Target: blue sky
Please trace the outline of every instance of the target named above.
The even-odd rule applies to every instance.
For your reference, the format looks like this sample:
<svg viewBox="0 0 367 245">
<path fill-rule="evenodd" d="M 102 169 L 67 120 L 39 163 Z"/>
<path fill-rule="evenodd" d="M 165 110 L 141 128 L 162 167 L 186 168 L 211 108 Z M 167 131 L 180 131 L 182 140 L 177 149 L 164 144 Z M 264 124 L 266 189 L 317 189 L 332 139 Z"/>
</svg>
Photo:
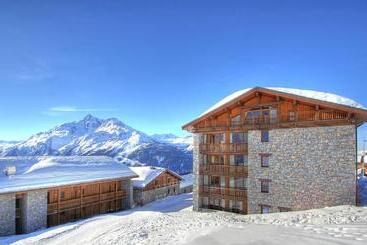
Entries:
<svg viewBox="0 0 367 245">
<path fill-rule="evenodd" d="M 355 99 L 366 106 L 367 99 L 364 87 L 367 83 L 367 1 L 200 1 L 194 0 L 176 1 L 172 0 L 162 1 L 39 1 L 0 1 L 0 139 L 11 140 L 24 139 L 34 133 L 46 130 L 60 123 L 81 118 L 88 113 L 101 117 L 116 117 L 128 124 L 147 133 L 161 133 L 170 132 L 183 135 L 180 126 L 195 117 L 215 102 L 233 91 L 253 86 L 277 86 L 310 89 L 331 92 Z M 360 137 L 367 137 L 367 131 L 364 126 L 359 133 Z"/>
</svg>

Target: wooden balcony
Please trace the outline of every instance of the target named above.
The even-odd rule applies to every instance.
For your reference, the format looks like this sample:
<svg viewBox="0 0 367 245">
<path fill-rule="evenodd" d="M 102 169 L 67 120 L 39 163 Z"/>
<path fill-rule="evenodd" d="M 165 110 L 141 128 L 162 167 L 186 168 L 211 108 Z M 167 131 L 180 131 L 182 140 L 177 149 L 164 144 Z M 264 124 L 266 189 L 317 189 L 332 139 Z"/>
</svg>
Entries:
<svg viewBox="0 0 367 245">
<path fill-rule="evenodd" d="M 222 143 L 218 143 L 214 144 L 200 144 L 200 152 L 201 154 L 212 153 L 247 153 L 248 149 L 248 144 L 246 143 L 228 143 L 230 144 Z"/>
<path fill-rule="evenodd" d="M 228 131 L 226 130 L 237 131 L 257 130 L 279 128 L 302 127 L 319 126 L 336 125 L 340 125 L 351 124 L 353 121 L 346 112 L 339 112 L 323 110 L 323 111 L 315 112 L 309 111 L 301 112 L 300 111 L 296 119 L 291 121 L 287 116 L 280 116 L 276 118 L 262 117 L 252 119 L 248 120 L 243 120 L 240 122 L 217 122 L 209 123 L 205 125 L 199 125 L 194 128 L 192 132 L 203 132 Z"/>
<path fill-rule="evenodd" d="M 53 204 L 48 204 L 48 206 L 47 213 L 50 214 L 57 213 L 58 211 L 58 204 L 56 203 L 51 203 Z"/>
<path fill-rule="evenodd" d="M 221 198 L 226 199 L 231 199 L 236 198 L 236 200 L 243 200 L 247 199 L 247 189 L 233 188 L 216 187 L 210 186 L 199 186 L 199 195 L 204 196 Z"/>
<path fill-rule="evenodd" d="M 240 176 L 247 177 L 248 175 L 248 167 L 246 166 L 225 165 L 218 164 L 209 164 L 205 165 L 200 165 L 199 167 L 199 171 L 201 175 L 205 174 L 206 175 L 210 175 L 229 176 L 235 176 L 233 177 Z"/>
</svg>

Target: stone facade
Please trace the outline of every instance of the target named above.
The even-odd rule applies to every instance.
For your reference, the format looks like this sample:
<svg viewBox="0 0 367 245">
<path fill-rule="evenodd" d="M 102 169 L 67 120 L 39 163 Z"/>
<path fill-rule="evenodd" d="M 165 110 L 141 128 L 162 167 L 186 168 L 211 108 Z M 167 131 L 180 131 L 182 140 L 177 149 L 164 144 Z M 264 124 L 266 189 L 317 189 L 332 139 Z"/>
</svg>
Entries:
<svg viewBox="0 0 367 245">
<path fill-rule="evenodd" d="M 193 137 L 193 210 L 196 211 L 200 211 L 201 207 L 199 195 L 199 165 L 202 159 L 202 155 L 201 155 L 199 150 L 200 140 L 201 134 L 194 134 Z"/>
<path fill-rule="evenodd" d="M 26 193 L 23 200 L 22 207 L 22 212 L 23 212 L 22 216 L 23 220 L 22 221 L 23 225 L 24 233 L 29 233 L 39 229 L 47 227 L 47 190 L 41 191 L 31 191 Z"/>
<path fill-rule="evenodd" d="M 140 205 L 144 205 L 150 202 L 172 195 L 177 195 L 179 192 L 179 184 L 175 184 L 177 185 L 173 185 L 155 189 L 146 191 L 141 191 L 143 190 L 138 188 L 134 189 L 134 202 Z"/>
<path fill-rule="evenodd" d="M 4 236 L 8 235 L 15 234 L 15 194 L 3 194 L 1 195 L 0 196 L 0 236 Z"/>
<path fill-rule="evenodd" d="M 349 125 L 347 126 L 319 127 L 305 128 L 275 129 L 269 131 L 269 142 L 261 142 L 261 131 L 249 131 L 248 145 L 249 159 L 248 168 L 249 172 L 248 185 L 248 214 L 261 213 L 261 205 L 270 205 L 270 212 L 279 212 L 279 207 L 301 210 L 339 205 L 355 205 L 356 189 L 356 153 L 355 126 Z M 261 193 L 261 184 L 260 179 L 270 180 L 270 193 Z M 270 154 L 268 167 L 261 167 L 261 157 L 263 153 Z"/>
<path fill-rule="evenodd" d="M 122 189 L 127 191 L 127 196 L 123 201 L 122 205 L 123 209 L 129 209 L 133 207 L 134 206 L 133 191 L 133 187 L 131 179 L 122 182 Z"/>
</svg>

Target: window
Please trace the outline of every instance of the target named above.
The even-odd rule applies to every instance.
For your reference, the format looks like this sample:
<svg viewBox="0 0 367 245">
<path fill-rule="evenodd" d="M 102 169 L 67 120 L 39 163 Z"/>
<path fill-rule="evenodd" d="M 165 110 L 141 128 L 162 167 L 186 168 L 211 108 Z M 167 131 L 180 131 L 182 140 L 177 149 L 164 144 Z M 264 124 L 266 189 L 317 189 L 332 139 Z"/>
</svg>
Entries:
<svg viewBox="0 0 367 245">
<path fill-rule="evenodd" d="M 235 187 L 241 189 L 247 189 L 247 178 L 241 177 L 236 177 L 234 181 L 235 181 Z"/>
<path fill-rule="evenodd" d="M 201 184 L 205 186 L 208 186 L 209 181 L 208 180 L 208 175 L 205 175 L 201 176 Z"/>
<path fill-rule="evenodd" d="M 267 130 L 262 130 L 261 133 L 261 142 L 269 142 L 269 131 Z"/>
<path fill-rule="evenodd" d="M 208 197 L 203 197 L 202 200 L 202 204 L 204 207 L 208 206 L 209 202 Z"/>
<path fill-rule="evenodd" d="M 283 207 L 279 207 L 279 211 L 282 212 L 289 212 L 292 210 L 289 208 Z"/>
<path fill-rule="evenodd" d="M 267 205 L 260 205 L 261 209 L 261 214 L 266 214 L 270 213 L 270 210 L 271 206 Z"/>
<path fill-rule="evenodd" d="M 62 190 L 62 192 L 60 192 L 60 199 L 64 199 L 65 198 L 65 194 Z"/>
<path fill-rule="evenodd" d="M 224 163 L 224 156 L 222 155 L 213 155 L 209 157 L 209 164 L 216 164 L 223 165 Z"/>
<path fill-rule="evenodd" d="M 221 206 L 224 210 L 225 206 L 225 199 L 222 199 L 221 202 Z"/>
<path fill-rule="evenodd" d="M 224 134 L 222 133 L 218 133 L 220 134 L 215 134 L 214 141 L 214 143 L 225 143 L 224 140 Z"/>
<path fill-rule="evenodd" d="M 230 142 L 231 143 L 248 143 L 248 134 L 244 132 L 237 132 L 235 133 L 231 133 Z"/>
<path fill-rule="evenodd" d="M 219 187 L 220 185 L 220 177 L 218 176 L 211 176 L 211 181 L 210 185 L 212 186 Z"/>
<path fill-rule="evenodd" d="M 230 177 L 230 188 L 235 188 L 235 178 L 234 177 Z"/>
<path fill-rule="evenodd" d="M 262 154 L 261 157 L 261 167 L 269 167 L 269 163 L 270 155 L 266 154 Z"/>
<path fill-rule="evenodd" d="M 226 177 L 222 176 L 220 178 L 221 182 L 220 185 L 223 189 L 225 186 L 225 178 Z"/>
<path fill-rule="evenodd" d="M 289 111 L 288 114 L 288 121 L 292 122 L 296 120 L 296 115 L 295 111 Z"/>
<path fill-rule="evenodd" d="M 243 166 L 247 166 L 248 164 L 248 156 L 246 155 L 230 155 L 230 165 Z"/>
<path fill-rule="evenodd" d="M 240 114 L 237 115 L 231 118 L 231 121 L 232 125 L 239 125 L 241 121 L 241 117 Z"/>
<path fill-rule="evenodd" d="M 261 193 L 269 193 L 270 185 L 270 180 L 263 179 L 259 181 L 261 181 Z"/>
</svg>

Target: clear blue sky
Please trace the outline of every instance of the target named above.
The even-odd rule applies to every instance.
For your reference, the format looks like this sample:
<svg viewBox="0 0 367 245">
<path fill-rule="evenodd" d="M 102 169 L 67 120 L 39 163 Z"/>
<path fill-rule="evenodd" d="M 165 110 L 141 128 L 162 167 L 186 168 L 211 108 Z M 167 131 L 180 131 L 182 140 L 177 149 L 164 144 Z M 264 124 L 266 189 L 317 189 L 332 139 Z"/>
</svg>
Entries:
<svg viewBox="0 0 367 245">
<path fill-rule="evenodd" d="M 139 1 L 66 1 L 4 1 L 0 3 L 0 140 L 24 139 L 34 133 L 48 129 L 59 123 L 79 119 L 89 112 L 100 117 L 116 117 L 128 124 L 147 133 L 159 133 L 170 132 L 183 135 L 180 126 L 195 117 L 219 99 L 236 90 L 253 86 L 278 86 L 311 89 L 331 92 L 350 97 L 367 106 L 366 88 L 367 78 L 367 1 L 202 1 L 195 0 Z M 367 130 L 362 129 L 360 133 L 367 137 Z"/>
</svg>

